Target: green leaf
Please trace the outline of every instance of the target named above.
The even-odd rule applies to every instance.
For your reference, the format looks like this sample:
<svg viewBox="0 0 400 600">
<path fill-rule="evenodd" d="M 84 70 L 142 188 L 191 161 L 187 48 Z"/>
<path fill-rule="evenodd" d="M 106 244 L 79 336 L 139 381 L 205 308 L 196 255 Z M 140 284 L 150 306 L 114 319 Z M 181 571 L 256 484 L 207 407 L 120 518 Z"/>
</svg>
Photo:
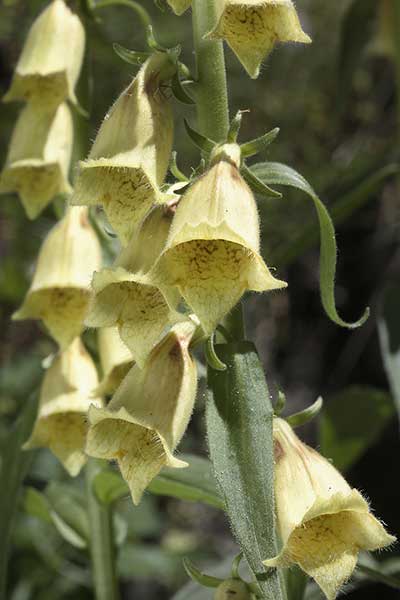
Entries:
<svg viewBox="0 0 400 600">
<path fill-rule="evenodd" d="M 372 28 L 374 19 L 377 15 L 377 4 L 376 0 L 354 0 L 350 4 L 343 18 L 340 39 L 338 63 L 338 81 L 339 103 L 340 108 L 344 108 L 344 103 L 348 96 L 351 86 L 354 74 L 360 63 L 360 58 L 371 38 Z"/>
<path fill-rule="evenodd" d="M 21 485 L 33 457 L 33 452 L 22 451 L 22 446 L 29 436 L 35 419 L 37 410 L 38 394 L 33 394 L 26 402 L 24 409 L 11 428 L 6 438 L 2 440 L 0 472 L 0 487 L 2 491 L 0 495 L 0 597 L 5 597 L 7 565 L 11 533 Z"/>
<path fill-rule="evenodd" d="M 318 217 L 320 229 L 320 287 L 322 304 L 329 318 L 338 325 L 352 329 L 361 326 L 367 319 L 369 315 L 368 307 L 361 318 L 354 322 L 346 322 L 339 315 L 336 308 L 334 293 L 334 286 L 336 270 L 337 252 L 334 227 L 332 221 L 326 208 L 308 182 L 296 171 L 286 165 L 279 163 L 265 162 L 253 166 L 252 171 L 262 181 L 268 184 L 290 186 L 299 189 L 308 195 L 313 201 Z"/>
<path fill-rule="evenodd" d="M 274 469 L 272 427 L 273 411 L 262 367 L 253 343 L 244 342 L 235 344 L 216 345 L 216 351 L 228 368 L 225 372 L 208 368 L 208 381 L 209 387 L 206 407 L 206 415 L 209 449 L 217 481 L 223 497 L 234 534 L 249 565 L 256 576 L 264 598 L 272 600 L 280 600 L 283 596 L 277 571 L 264 569 L 261 561 L 276 555 L 274 500 Z"/>
<path fill-rule="evenodd" d="M 87 548 L 90 535 L 90 530 L 85 497 L 80 491 L 73 488 L 67 483 L 51 482 L 47 487 L 45 493 L 51 507 L 51 517 L 55 526 L 63 538 L 75 547 L 82 548 Z"/>
<path fill-rule="evenodd" d="M 206 459 L 190 455 L 182 455 L 181 458 L 189 463 L 189 467 L 181 469 L 164 468 L 160 474 L 151 483 L 147 489 L 152 493 L 158 495 L 169 496 L 188 501 L 201 502 L 222 509 L 223 503 L 216 489 L 215 481 L 213 476 L 210 462 Z M 129 495 L 129 488 L 118 472 L 107 469 L 101 471 L 95 478 L 93 485 L 97 496 L 102 503 L 110 503 Z"/>
<path fill-rule="evenodd" d="M 45 522 L 51 523 L 52 521 L 50 506 L 49 502 L 45 495 L 32 487 L 26 487 L 24 491 L 23 504 L 23 508 L 29 515 L 34 516 L 40 519 Z"/>
<path fill-rule="evenodd" d="M 251 188 L 253 192 L 261 196 L 268 198 L 281 198 L 282 194 L 276 191 L 271 188 L 260 178 L 251 170 L 244 164 L 241 167 L 241 172 L 245 180 Z"/>
<path fill-rule="evenodd" d="M 338 200 L 332 202 L 330 206 L 330 212 L 333 222 L 337 225 L 343 222 L 358 210 L 364 206 L 368 201 L 374 198 L 386 180 L 399 172 L 399 165 L 395 164 L 390 164 L 372 173 L 364 175 L 361 182 L 358 182 Z M 276 263 L 280 266 L 285 266 L 293 263 L 298 257 L 301 254 L 318 242 L 319 236 L 318 227 L 311 223 L 305 225 L 299 235 L 293 240 L 284 245 L 282 249 L 276 254 Z"/>
<path fill-rule="evenodd" d="M 330 399 L 325 405 L 320 422 L 320 441 L 322 453 L 333 461 L 334 465 L 340 470 L 345 470 L 351 467 L 363 454 L 370 446 L 376 442 L 395 412 L 391 397 L 385 392 L 369 386 L 351 386 Z"/>
</svg>

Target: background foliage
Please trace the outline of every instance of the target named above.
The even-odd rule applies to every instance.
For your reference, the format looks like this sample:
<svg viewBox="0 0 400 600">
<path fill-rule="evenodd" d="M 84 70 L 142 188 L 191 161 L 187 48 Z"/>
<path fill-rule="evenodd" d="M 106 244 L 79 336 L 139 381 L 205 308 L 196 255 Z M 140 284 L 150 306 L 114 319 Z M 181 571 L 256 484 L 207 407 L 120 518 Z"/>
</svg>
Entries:
<svg viewBox="0 0 400 600">
<path fill-rule="evenodd" d="M 374 55 L 371 49 L 376 23 L 373 11 L 366 11 L 342 28 L 350 1 L 297 0 L 303 26 L 313 39 L 313 46 L 277 48 L 264 66 L 260 79 L 250 83 L 229 49 L 227 55 L 232 114 L 239 109 L 250 109 L 243 122 L 241 139 L 249 139 L 277 125 L 282 131 L 268 153 L 269 160 L 285 162 L 306 176 L 336 217 L 339 254 L 336 295 L 341 314 L 349 320 L 358 318 L 367 303 L 371 306 L 371 317 L 363 328 L 350 332 L 333 325 L 322 311 L 318 289 L 317 221 L 311 204 L 296 190 L 284 190 L 284 200 L 261 200 L 264 257 L 289 284 L 288 292 L 250 297 L 245 305 L 248 330 L 261 355 L 272 395 L 278 387 L 286 391 L 290 413 L 300 409 L 322 394 L 327 404 L 319 423 L 303 428 L 301 433 L 346 472 L 352 485 L 367 492 L 373 506 L 394 534 L 400 535 L 399 491 L 397 486 L 399 449 L 398 421 L 381 354 L 377 323 L 381 336 L 399 329 L 398 302 L 393 286 L 400 277 L 400 201 L 394 169 L 380 170 L 399 161 L 399 128 L 396 115 L 396 90 L 394 66 L 388 58 Z M 92 599 L 85 551 L 87 526 L 84 511 L 75 510 L 72 523 L 69 507 L 82 505 L 82 481 L 66 486 L 66 474 L 47 451 L 40 451 L 20 466 L 22 474 L 27 471 L 12 538 L 9 600 Z M 146 494 L 141 506 L 134 509 L 126 495 L 118 501 L 116 531 L 119 543 L 118 565 L 125 598 L 170 598 L 187 580 L 180 561 L 186 555 L 205 568 L 224 560 L 236 550 L 224 515 L 217 507 Z M 9 429 L 41 381 L 41 361 L 56 348 L 34 322 L 12 323 L 9 318 L 27 289 L 40 243 L 55 218 L 51 207 L 37 220 L 29 223 L 15 195 L 0 198 L 0 328 L 1 332 L 0 413 L 1 474 L 4 478 L 8 446 L 16 431 Z M 75 114 L 79 133 L 74 156 L 84 154 L 111 102 L 135 72 L 133 67 L 121 61 L 112 50 L 112 41 L 140 50 L 144 48 L 144 33 L 129 11 L 121 6 L 102 10 L 98 24 L 90 24 L 87 61 L 78 92 L 81 104 L 91 112 L 89 121 Z M 0 94 L 6 91 L 24 38 L 34 17 L 46 3 L 42 0 L 5 0 L 0 10 Z M 163 45 L 182 43 L 184 60 L 192 65 L 190 17 L 161 13 L 150 0 L 143 0 L 153 15 L 158 38 Z M 178 165 L 187 173 L 198 158 L 183 132 L 183 116 L 194 122 L 192 109 L 176 103 Z M 201 390 L 196 412 L 182 450 L 204 456 L 204 398 Z M 3 105 L 0 114 L 0 159 L 3 164 L 18 105 Z M 350 592 L 350 599 L 395 598 L 396 592 L 377 584 Z M 175 598 L 210 599 L 212 594 L 189 588 Z M 386 335 L 386 369 L 396 354 L 396 340 Z M 2 486 L 2 496 L 10 492 Z"/>
</svg>

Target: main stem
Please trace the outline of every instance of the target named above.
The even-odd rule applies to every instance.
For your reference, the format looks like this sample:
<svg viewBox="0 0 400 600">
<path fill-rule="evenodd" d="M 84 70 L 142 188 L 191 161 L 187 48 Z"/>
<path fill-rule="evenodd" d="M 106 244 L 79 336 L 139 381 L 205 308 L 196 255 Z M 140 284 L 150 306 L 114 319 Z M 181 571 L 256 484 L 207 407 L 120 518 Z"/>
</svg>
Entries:
<svg viewBox="0 0 400 600">
<path fill-rule="evenodd" d="M 96 600 L 119 600 L 119 594 L 115 569 L 115 559 L 112 520 L 112 513 L 109 505 L 102 505 L 97 498 L 93 489 L 93 481 L 100 468 L 99 462 L 93 459 L 89 459 L 86 468 L 87 505 L 88 509 L 90 526 L 90 551 Z"/>
<path fill-rule="evenodd" d="M 222 40 L 213 40 L 205 39 L 206 34 L 214 28 L 217 16 L 216 0 L 193 0 L 192 4 L 194 48 L 195 52 L 197 77 L 196 90 L 196 100 L 198 127 L 202 134 L 217 142 L 224 142 L 227 138 L 229 127 L 229 111 L 227 83 L 223 44 Z M 224 320 L 224 325 L 234 339 L 244 339 L 243 311 L 241 302 Z"/>
</svg>

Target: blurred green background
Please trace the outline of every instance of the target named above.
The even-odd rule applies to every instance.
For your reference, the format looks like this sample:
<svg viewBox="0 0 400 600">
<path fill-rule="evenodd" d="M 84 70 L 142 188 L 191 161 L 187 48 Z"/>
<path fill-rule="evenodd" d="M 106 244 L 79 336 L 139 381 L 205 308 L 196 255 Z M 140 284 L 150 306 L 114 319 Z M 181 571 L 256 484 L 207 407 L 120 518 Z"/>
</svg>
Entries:
<svg viewBox="0 0 400 600">
<path fill-rule="evenodd" d="M 321 423 L 302 428 L 301 434 L 347 470 L 350 483 L 364 492 L 391 532 L 400 535 L 398 472 L 400 451 L 396 413 L 383 364 L 377 329 L 384 290 L 400 281 L 400 208 L 398 180 L 381 169 L 399 162 L 400 127 L 397 116 L 395 68 L 391 57 L 376 53 L 377 13 L 384 0 L 365 1 L 363 9 L 349 22 L 349 1 L 298 0 L 297 6 L 304 30 L 313 38 L 312 46 L 279 46 L 266 61 L 258 80 L 250 81 L 229 48 L 226 53 L 231 111 L 249 109 L 243 120 L 240 140 L 247 140 L 279 125 L 281 134 L 268 151 L 268 160 L 285 162 L 304 175 L 337 217 L 338 265 L 336 295 L 339 312 L 348 320 L 357 318 L 368 304 L 372 314 L 365 327 L 354 331 L 343 330 L 331 323 L 323 312 L 319 298 L 317 221 L 310 200 L 299 192 L 284 190 L 283 200 L 260 200 L 264 258 L 289 285 L 286 292 L 248 297 L 246 304 L 247 335 L 256 341 L 273 395 L 278 387 L 286 391 L 289 412 L 297 411 L 322 394 L 328 407 Z M 187 580 L 180 559 L 188 555 L 201 566 L 216 565 L 236 550 L 226 520 L 218 509 L 148 495 L 136 510 L 127 498 L 118 504 L 123 543 L 117 554 L 124 599 L 170 599 Z M 41 361 L 56 348 L 35 322 L 12 323 L 9 319 L 28 287 L 39 246 L 56 217 L 51 206 L 34 223 L 27 220 L 17 196 L 3 195 L 0 200 L 0 359 L 0 438 L 4 449 L 11 424 L 39 385 L 42 376 Z M 69 545 L 51 525 L 27 513 L 21 493 L 12 539 L 8 600 L 88 599 L 92 597 L 86 552 Z M 85 155 L 107 109 L 135 72 L 134 67 L 121 61 L 112 49 L 113 41 L 136 50 L 145 50 L 145 35 L 132 11 L 114 6 L 98 12 L 98 22 L 87 21 L 87 57 L 78 90 L 81 105 L 91 113 L 88 120 L 75 113 L 76 135 L 74 162 Z M 0 94 L 5 93 L 30 23 L 47 3 L 40 0 L 4 0 L 0 10 Z M 167 9 L 162 13 L 151 0 L 142 0 L 154 19 L 156 37 L 163 45 L 183 44 L 183 61 L 193 68 L 190 12 L 178 19 Z M 27 469 L 25 484 L 42 491 L 48 483 L 63 485 L 68 479 L 48 451 L 38 451 Z M 198 162 L 198 153 L 183 132 L 183 116 L 195 126 L 195 110 L 174 100 L 178 164 L 187 174 Z M 200 392 L 197 409 L 181 449 L 206 456 L 203 410 L 205 400 Z M 0 163 L 4 163 L 11 132 L 20 107 L 14 103 L 0 106 Z M 398 592 L 376 584 L 349 592 L 350 599 L 398 598 Z M 79 497 L 82 482 L 78 479 L 73 485 Z"/>
</svg>

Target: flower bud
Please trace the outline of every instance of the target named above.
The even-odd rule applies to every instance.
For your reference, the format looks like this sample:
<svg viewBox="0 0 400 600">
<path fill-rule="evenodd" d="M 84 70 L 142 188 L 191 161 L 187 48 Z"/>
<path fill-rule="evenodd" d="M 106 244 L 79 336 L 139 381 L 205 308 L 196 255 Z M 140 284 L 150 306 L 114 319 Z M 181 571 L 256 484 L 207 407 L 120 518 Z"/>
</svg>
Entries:
<svg viewBox="0 0 400 600">
<path fill-rule="evenodd" d="M 116 325 L 123 341 L 132 353 L 132 358 L 142 367 L 148 355 L 168 325 L 174 324 L 183 317 L 174 310 L 180 300 L 177 292 L 160 287 L 155 283 L 148 272 L 165 245 L 173 213 L 163 206 L 158 206 L 149 213 L 127 247 L 122 252 L 112 268 L 105 268 L 94 274 L 92 284 L 94 293 L 85 322 L 88 327 L 110 327 Z"/>
<path fill-rule="evenodd" d="M 189 351 L 189 343 L 195 327 L 194 323 L 188 322 L 177 324 L 152 351 L 143 370 L 136 365 L 132 367 L 108 405 L 105 409 L 90 407 L 88 415 L 90 424 L 87 439 L 86 451 L 90 456 L 117 461 L 123 477 L 128 483 L 134 504 L 138 504 L 145 489 L 150 482 L 159 472 L 163 466 L 178 468 L 185 467 L 186 463 L 176 458 L 173 453 L 185 431 L 193 409 L 196 394 L 197 380 L 197 369 Z"/>
<path fill-rule="evenodd" d="M 68 181 L 68 173 L 71 156 L 73 140 L 73 125 L 70 110 L 66 104 L 62 104 L 56 108 L 44 110 L 36 105 L 29 104 L 23 110 L 14 129 L 5 166 L 0 176 L 0 192 L 18 192 L 28 217 L 32 219 L 36 218 L 56 194 L 72 192 Z"/>
<path fill-rule="evenodd" d="M 217 4 L 217 18 L 215 27 L 207 36 L 211 38 L 224 38 L 250 76 L 254 79 L 258 77 L 261 64 L 267 54 L 269 54 L 277 42 L 289 42 L 310 43 L 312 39 L 302 30 L 296 10 L 291 0 L 220 0 Z"/>
<path fill-rule="evenodd" d="M 66 214 L 48 234 L 39 253 L 38 261 L 32 283 L 20 308 L 13 316 L 14 320 L 33 319 L 41 319 L 62 349 L 66 348 L 82 331 L 84 318 L 87 310 L 91 294 L 90 281 L 94 270 L 99 268 L 101 261 L 101 250 L 97 237 L 88 220 L 86 208 L 69 208 Z"/>
<path fill-rule="evenodd" d="M 56 106 L 67 99 L 75 103 L 77 102 L 74 89 L 79 76 L 83 60 L 85 41 L 85 31 L 78 17 L 72 13 L 62 0 L 53 0 L 32 25 L 17 65 L 10 89 L 4 97 L 4 101 L 22 100 L 39 103 L 43 106 Z"/>
<path fill-rule="evenodd" d="M 93 398 L 93 391 L 98 383 L 97 373 L 93 361 L 78 337 L 66 350 L 58 354 L 45 374 L 40 393 L 40 399 L 38 415 L 31 436 L 25 444 L 24 449 L 43 447 L 48 447 L 61 462 L 71 476 L 77 476 L 87 459 L 84 450 L 86 435 L 86 419 L 87 411 L 90 405 L 100 407 L 102 403 L 100 397 Z"/>
<path fill-rule="evenodd" d="M 311 448 L 302 443 L 286 421 L 279 418 L 274 418 L 275 486 L 276 508 L 279 532 L 283 548 L 277 557 L 264 561 L 265 565 L 271 567 L 285 567 L 296 564 L 314 579 L 329 600 L 333 600 L 343 584 L 351 575 L 357 563 L 358 552 L 362 550 L 377 550 L 393 543 L 396 539 L 387 533 L 382 525 L 371 513 L 367 502 L 357 490 L 352 489 L 331 463 Z"/>
<path fill-rule="evenodd" d="M 103 378 L 97 390 L 97 395 L 112 395 L 118 387 L 123 379 L 134 363 L 131 353 L 127 347 L 122 341 L 116 327 L 106 327 L 99 329 L 98 335 L 98 347 L 103 375 Z"/>
<path fill-rule="evenodd" d="M 151 56 L 142 67 L 130 86 L 122 93 L 106 116 L 100 129 L 87 160 L 80 163 L 80 169 L 71 203 L 78 205 L 102 205 L 110 222 L 124 245 L 128 243 L 135 228 L 154 203 L 163 200 L 159 187 L 163 181 L 168 168 L 173 136 L 173 119 L 169 101 L 161 88 L 163 80 L 171 76 L 171 67 L 167 54 L 158 53 Z"/>
<path fill-rule="evenodd" d="M 210 334 L 219 322 L 235 305 L 246 290 L 263 291 L 285 287 L 286 283 L 273 277 L 259 254 L 259 220 L 254 196 L 241 176 L 238 168 L 239 150 L 235 144 L 228 144 L 221 147 L 212 158 L 211 168 L 192 185 L 182 198 L 176 210 L 165 249 L 151 274 L 160 285 L 176 286 L 188 305 L 197 315 L 206 334 Z"/>
<path fill-rule="evenodd" d="M 249 589 L 248 585 L 243 581 L 239 579 L 229 579 L 221 583 L 215 591 L 214 600 L 250 600 L 254 597 Z"/>
<path fill-rule="evenodd" d="M 181 15 L 182 14 L 189 8 L 191 4 L 191 0 L 167 0 L 167 1 L 169 5 L 177 15 Z"/>
</svg>

